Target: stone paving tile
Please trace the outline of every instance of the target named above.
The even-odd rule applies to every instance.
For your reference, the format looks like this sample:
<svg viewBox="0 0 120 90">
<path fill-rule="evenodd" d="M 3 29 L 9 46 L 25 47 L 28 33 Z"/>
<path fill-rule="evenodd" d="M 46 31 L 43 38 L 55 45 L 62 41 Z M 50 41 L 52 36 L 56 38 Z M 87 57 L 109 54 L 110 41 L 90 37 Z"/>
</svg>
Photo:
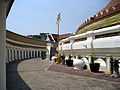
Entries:
<svg viewBox="0 0 120 90">
<path fill-rule="evenodd" d="M 119 82 L 120 84 L 120 78 L 115 78 L 109 76 L 111 75 L 106 75 L 105 73 L 101 72 L 95 73 L 85 70 L 78 70 L 72 69 L 75 67 L 67 67 L 66 65 L 58 64 L 52 64 L 48 69 L 48 70 L 53 71 L 66 73 L 80 76 L 85 76 L 94 78 L 106 80 L 110 81 Z"/>
<path fill-rule="evenodd" d="M 87 77 L 80 76 L 74 75 L 58 72 L 48 71 L 47 68 L 51 66 L 47 60 L 45 61 L 37 59 L 38 60 L 33 59 L 35 60 L 29 60 L 23 61 L 19 63 L 15 63 L 9 64 L 7 66 L 7 90 L 120 90 L 120 88 L 119 83 L 117 83 L 110 81 L 103 80 Z"/>
</svg>

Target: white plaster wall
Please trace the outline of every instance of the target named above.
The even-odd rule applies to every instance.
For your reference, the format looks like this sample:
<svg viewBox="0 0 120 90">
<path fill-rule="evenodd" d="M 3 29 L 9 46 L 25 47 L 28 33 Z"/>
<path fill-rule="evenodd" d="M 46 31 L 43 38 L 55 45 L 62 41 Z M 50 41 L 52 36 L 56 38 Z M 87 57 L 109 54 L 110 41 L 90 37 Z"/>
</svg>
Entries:
<svg viewBox="0 0 120 90">
<path fill-rule="evenodd" d="M 79 42 L 74 42 L 72 46 L 72 49 L 86 49 L 87 48 L 86 41 L 81 41 Z"/>
<path fill-rule="evenodd" d="M 71 44 L 69 43 L 70 44 L 66 44 L 62 45 L 62 50 L 70 50 L 71 48 Z"/>
<path fill-rule="evenodd" d="M 101 38 L 93 40 L 93 47 L 96 48 L 113 48 L 120 47 L 120 36 L 115 36 L 111 37 Z"/>
</svg>

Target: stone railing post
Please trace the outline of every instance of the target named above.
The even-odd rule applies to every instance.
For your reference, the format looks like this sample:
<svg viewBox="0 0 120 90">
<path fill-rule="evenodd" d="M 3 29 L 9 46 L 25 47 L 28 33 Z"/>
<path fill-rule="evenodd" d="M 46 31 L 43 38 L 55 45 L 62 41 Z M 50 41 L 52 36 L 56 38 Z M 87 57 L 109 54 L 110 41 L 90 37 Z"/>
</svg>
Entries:
<svg viewBox="0 0 120 90">
<path fill-rule="evenodd" d="M 110 70 L 111 67 L 110 62 L 111 58 L 110 57 L 106 57 L 106 72 L 104 73 L 109 74 L 111 74 L 111 68 Z"/>
</svg>

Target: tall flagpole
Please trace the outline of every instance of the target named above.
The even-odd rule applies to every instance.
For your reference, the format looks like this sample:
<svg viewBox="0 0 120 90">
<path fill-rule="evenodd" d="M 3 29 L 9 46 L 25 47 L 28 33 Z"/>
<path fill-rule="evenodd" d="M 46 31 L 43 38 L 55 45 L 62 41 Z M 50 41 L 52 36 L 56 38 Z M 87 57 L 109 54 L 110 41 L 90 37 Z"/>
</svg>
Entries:
<svg viewBox="0 0 120 90">
<path fill-rule="evenodd" d="M 61 63 L 60 55 L 59 50 L 59 41 L 60 37 L 59 39 L 60 29 L 60 23 L 61 19 L 61 15 L 60 12 L 57 16 L 57 22 L 56 20 L 57 28 L 57 32 L 58 36 L 57 40 L 58 42 L 57 46 L 58 50 L 58 57 L 56 63 L 59 64 Z"/>
<path fill-rule="evenodd" d="M 58 33 L 57 32 L 58 36 L 58 42 L 59 44 L 59 40 L 60 30 L 60 21 L 57 25 Z"/>
<path fill-rule="evenodd" d="M 57 40 L 58 38 L 58 42 L 59 44 L 59 40 L 60 28 L 60 24 L 61 18 L 61 14 L 60 12 L 57 16 L 57 23 L 56 21 L 57 27 L 57 29 L 58 33 L 57 31 L 58 37 Z"/>
</svg>

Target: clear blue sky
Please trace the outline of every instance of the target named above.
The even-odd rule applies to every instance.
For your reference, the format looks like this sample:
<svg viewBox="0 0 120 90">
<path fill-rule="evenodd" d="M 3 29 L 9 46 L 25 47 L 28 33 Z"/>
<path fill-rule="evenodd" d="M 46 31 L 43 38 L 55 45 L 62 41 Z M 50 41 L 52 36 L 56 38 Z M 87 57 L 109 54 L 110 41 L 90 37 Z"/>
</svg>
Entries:
<svg viewBox="0 0 120 90">
<path fill-rule="evenodd" d="M 110 0 L 15 0 L 15 1 L 13 5 L 12 9 L 7 19 L 7 29 L 8 29 L 14 32 L 24 35 L 34 34 L 38 34 L 41 32 L 57 33 L 56 20 L 57 15 L 60 11 L 61 15 L 61 24 L 60 33 L 66 33 L 70 32 L 74 33 L 79 25 L 83 22 L 84 22 L 84 20 L 93 15 L 104 7 Z"/>
</svg>

